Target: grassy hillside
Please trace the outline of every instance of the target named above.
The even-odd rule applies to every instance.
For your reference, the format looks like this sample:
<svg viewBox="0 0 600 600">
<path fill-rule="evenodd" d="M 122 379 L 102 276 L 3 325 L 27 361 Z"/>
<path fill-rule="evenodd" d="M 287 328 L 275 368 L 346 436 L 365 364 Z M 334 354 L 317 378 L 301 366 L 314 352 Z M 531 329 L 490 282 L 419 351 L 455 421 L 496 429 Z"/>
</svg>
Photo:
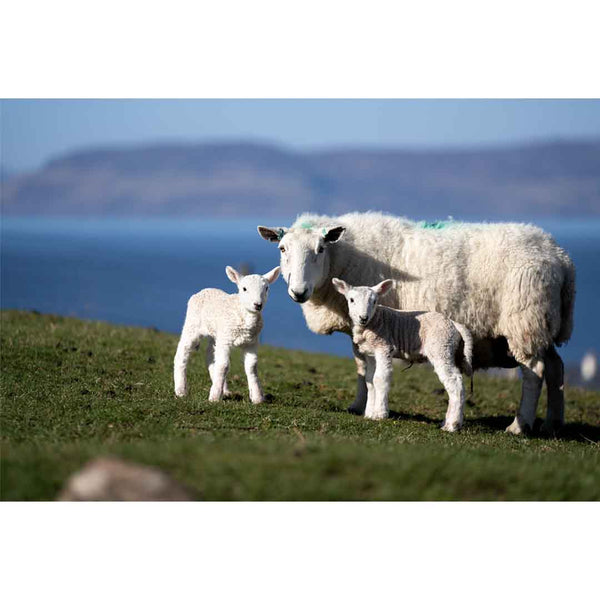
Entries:
<svg viewBox="0 0 600 600">
<path fill-rule="evenodd" d="M 2 448 L 1 498 L 7 500 L 54 499 L 67 476 L 93 456 L 110 455 L 160 467 L 190 488 L 199 500 L 349 500 L 526 499 L 531 500 L 600 499 L 600 392 L 567 389 L 567 426 L 561 439 L 515 438 L 504 433 L 519 400 L 519 382 L 477 376 L 474 399 L 467 404 L 465 430 L 455 435 L 439 431 L 447 401 L 435 376 L 427 369 L 415 367 L 395 376 L 391 397 L 392 418 L 384 422 L 370 422 L 345 412 L 355 390 L 354 362 L 348 359 L 262 347 L 258 367 L 270 403 L 253 407 L 246 398 L 246 386 L 239 354 L 234 355 L 230 379 L 234 398 L 215 405 L 207 403 L 208 379 L 202 351 L 190 360 L 190 397 L 176 400 L 172 391 L 172 362 L 178 338 L 162 332 L 13 311 L 1 312 L 2 384 L 1 430 Z"/>
</svg>

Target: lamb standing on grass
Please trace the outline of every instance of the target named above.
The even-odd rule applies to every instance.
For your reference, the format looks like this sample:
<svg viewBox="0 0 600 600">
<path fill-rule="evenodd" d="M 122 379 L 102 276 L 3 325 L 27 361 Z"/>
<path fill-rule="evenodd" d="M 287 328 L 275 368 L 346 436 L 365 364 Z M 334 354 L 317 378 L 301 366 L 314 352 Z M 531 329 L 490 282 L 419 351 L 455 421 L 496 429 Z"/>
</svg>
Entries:
<svg viewBox="0 0 600 600">
<path fill-rule="evenodd" d="M 192 296 L 188 302 L 186 317 L 174 361 L 174 374 L 175 394 L 180 397 L 187 395 L 186 369 L 190 354 L 201 337 L 208 337 L 207 364 L 212 384 L 209 395 L 209 401 L 217 402 L 225 395 L 229 395 L 226 379 L 232 347 L 241 347 L 244 354 L 244 365 L 248 383 L 250 399 L 254 405 L 263 402 L 264 396 L 257 374 L 257 357 L 258 337 L 263 326 L 261 311 L 266 302 L 269 286 L 279 277 L 280 267 L 276 267 L 262 276 L 257 274 L 242 276 L 232 267 L 226 266 L 226 273 L 229 279 L 238 286 L 238 294 L 229 294 L 219 289 L 207 288 Z"/>
<path fill-rule="evenodd" d="M 468 375 L 472 375 L 473 339 L 468 329 L 436 312 L 412 311 L 402 311 L 383 306 L 377 306 L 379 297 L 385 295 L 393 286 L 393 280 L 387 279 L 372 287 L 354 287 L 339 279 L 333 278 L 332 283 L 336 290 L 346 297 L 352 328 L 353 342 L 367 359 L 366 371 L 367 399 L 365 417 L 371 419 L 383 419 L 388 417 L 388 397 L 393 369 L 392 358 L 400 358 L 414 362 L 429 360 L 449 396 L 449 403 L 442 429 L 449 432 L 457 431 L 463 423 L 464 389 L 460 368 Z"/>
</svg>

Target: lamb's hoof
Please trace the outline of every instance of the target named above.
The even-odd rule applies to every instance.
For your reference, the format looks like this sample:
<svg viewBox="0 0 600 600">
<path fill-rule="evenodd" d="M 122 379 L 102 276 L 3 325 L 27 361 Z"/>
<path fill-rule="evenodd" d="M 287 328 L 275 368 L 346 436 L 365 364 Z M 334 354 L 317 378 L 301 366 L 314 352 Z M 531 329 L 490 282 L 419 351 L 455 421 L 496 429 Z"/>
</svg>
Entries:
<svg viewBox="0 0 600 600">
<path fill-rule="evenodd" d="M 370 414 L 365 413 L 365 418 L 371 420 L 383 420 L 388 418 L 389 414 L 388 412 L 375 412 L 371 413 L 368 413 Z"/>
<path fill-rule="evenodd" d="M 257 404 L 261 404 L 265 402 L 265 398 L 264 396 L 260 396 L 255 398 L 250 398 L 252 404 L 257 405 Z"/>
<path fill-rule="evenodd" d="M 231 398 L 233 396 L 233 392 L 229 391 L 231 390 L 227 390 L 223 392 L 223 397 L 226 398 Z"/>
<path fill-rule="evenodd" d="M 564 426 L 564 421 L 560 420 L 546 420 L 541 426 L 541 432 L 545 435 L 552 437 L 558 437 L 561 430 Z"/>
<path fill-rule="evenodd" d="M 208 401 L 211 403 L 216 403 L 220 401 L 221 399 L 220 397 L 216 396 L 209 396 Z"/>
<path fill-rule="evenodd" d="M 505 432 L 515 435 L 526 435 L 530 433 L 532 429 L 530 425 L 522 422 L 516 417 L 511 425 L 506 428 Z"/>
<path fill-rule="evenodd" d="M 175 390 L 175 394 L 176 396 L 181 398 L 187 396 L 188 390 L 185 388 L 176 388 Z"/>
<path fill-rule="evenodd" d="M 452 432 L 451 433 L 459 431 L 461 429 L 462 425 L 461 423 L 448 423 L 448 425 L 446 422 L 442 423 L 441 430 L 448 432 Z"/>
</svg>

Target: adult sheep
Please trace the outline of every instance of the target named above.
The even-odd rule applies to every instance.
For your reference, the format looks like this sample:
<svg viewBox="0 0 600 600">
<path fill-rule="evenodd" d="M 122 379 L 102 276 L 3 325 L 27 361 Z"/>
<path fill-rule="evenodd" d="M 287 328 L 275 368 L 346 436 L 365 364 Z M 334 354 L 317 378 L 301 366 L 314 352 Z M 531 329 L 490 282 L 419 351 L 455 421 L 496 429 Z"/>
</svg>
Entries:
<svg viewBox="0 0 600 600">
<path fill-rule="evenodd" d="M 447 223 L 430 225 L 375 212 L 366 212 L 332 217 L 307 213 L 299 216 L 291 227 L 258 227 L 258 232 L 265 240 L 278 243 L 281 254 L 281 268 L 291 299 L 301 304 L 307 325 L 314 333 L 329 334 L 339 330 L 351 336 L 351 324 L 344 299 L 332 286 L 332 277 L 342 279 L 354 286 L 375 284 L 383 279 L 395 279 L 396 290 L 383 299 L 383 303 L 393 308 L 437 311 L 470 328 L 474 338 L 473 368 L 520 366 L 523 376 L 521 400 L 517 415 L 507 431 L 518 435 L 533 427 L 544 377 L 549 391 L 545 429 L 551 432 L 564 423 L 563 364 L 555 348 L 568 340 L 572 332 L 575 291 L 575 269 L 567 253 L 557 245 L 551 236 L 536 226 L 510 223 L 486 224 Z M 356 400 L 349 410 L 362 415 L 366 405 L 365 361 L 354 346 L 358 375 Z"/>
</svg>

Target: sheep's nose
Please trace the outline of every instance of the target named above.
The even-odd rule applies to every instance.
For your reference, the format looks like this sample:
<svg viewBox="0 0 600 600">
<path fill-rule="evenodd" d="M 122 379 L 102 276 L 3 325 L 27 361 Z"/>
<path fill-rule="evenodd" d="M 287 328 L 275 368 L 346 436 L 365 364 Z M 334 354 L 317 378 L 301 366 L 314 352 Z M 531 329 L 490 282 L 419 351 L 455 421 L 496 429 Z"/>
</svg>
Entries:
<svg viewBox="0 0 600 600">
<path fill-rule="evenodd" d="M 262 303 L 254 303 L 254 308 L 257 310 L 261 310 L 263 305 Z"/>
<path fill-rule="evenodd" d="M 358 318 L 360 319 L 359 320 L 362 325 L 366 324 L 368 320 L 368 317 L 366 316 L 362 316 Z"/>
<path fill-rule="evenodd" d="M 293 300 L 297 302 L 301 303 L 305 302 L 308 298 L 308 291 L 305 287 L 301 290 L 296 290 L 292 289 L 290 290 Z"/>
</svg>

